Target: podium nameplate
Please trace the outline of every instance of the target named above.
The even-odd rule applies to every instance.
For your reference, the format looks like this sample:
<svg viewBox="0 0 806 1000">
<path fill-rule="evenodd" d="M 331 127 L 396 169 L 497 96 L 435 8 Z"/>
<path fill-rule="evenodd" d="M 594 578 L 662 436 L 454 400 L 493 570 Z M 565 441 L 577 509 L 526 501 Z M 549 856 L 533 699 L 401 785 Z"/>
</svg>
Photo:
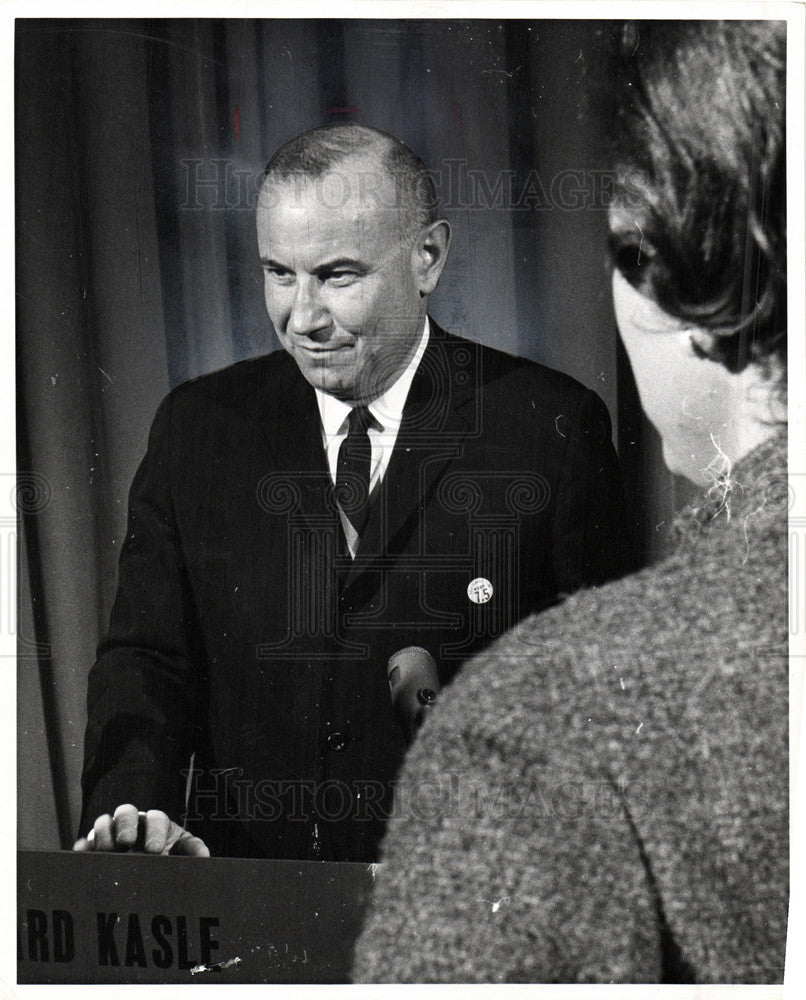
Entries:
<svg viewBox="0 0 806 1000">
<path fill-rule="evenodd" d="M 197 859 L 121 854 L 84 854 L 19 851 L 18 856 L 18 981 L 26 984 L 253 983 L 347 983 L 352 952 L 372 884 L 374 866 L 361 864 L 233 859 Z"/>
</svg>

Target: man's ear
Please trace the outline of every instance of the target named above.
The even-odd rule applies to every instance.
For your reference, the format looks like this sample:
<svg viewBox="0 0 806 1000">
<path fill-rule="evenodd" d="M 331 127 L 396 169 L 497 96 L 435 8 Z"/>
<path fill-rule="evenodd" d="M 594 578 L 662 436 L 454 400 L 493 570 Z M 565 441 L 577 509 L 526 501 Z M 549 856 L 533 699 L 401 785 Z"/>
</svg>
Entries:
<svg viewBox="0 0 806 1000">
<path fill-rule="evenodd" d="M 423 228 L 418 235 L 416 243 L 412 251 L 412 268 L 421 296 L 426 296 L 435 290 L 447 260 L 451 243 L 451 227 L 447 220 L 441 219 Z"/>
</svg>

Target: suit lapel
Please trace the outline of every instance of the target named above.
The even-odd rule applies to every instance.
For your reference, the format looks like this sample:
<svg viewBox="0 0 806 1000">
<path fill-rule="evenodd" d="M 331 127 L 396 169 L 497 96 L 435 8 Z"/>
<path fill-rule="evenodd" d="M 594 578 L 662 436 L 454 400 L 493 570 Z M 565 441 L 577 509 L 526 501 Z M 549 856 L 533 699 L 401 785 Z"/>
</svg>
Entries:
<svg viewBox="0 0 806 1000">
<path fill-rule="evenodd" d="M 478 345 L 447 334 L 432 321 L 429 342 L 406 399 L 400 431 L 384 479 L 373 502 L 370 517 L 355 560 L 339 560 L 343 567 L 342 587 L 351 587 L 364 572 L 376 568 L 379 557 L 393 557 L 404 550 L 421 524 L 423 510 L 451 464 L 461 455 L 465 437 L 476 428 L 478 413 L 477 400 L 481 370 Z M 341 526 L 333 498 L 333 487 L 322 442 L 320 416 L 314 391 L 288 355 L 281 377 L 267 381 L 256 416 L 267 451 L 273 455 L 274 480 L 295 498 L 293 513 L 302 517 L 311 528 L 333 527 L 341 538 Z"/>
<path fill-rule="evenodd" d="M 293 514 L 300 516 L 312 527 L 320 527 L 333 520 L 335 513 L 332 500 L 332 484 L 322 441 L 321 421 L 314 390 L 301 374 L 289 355 L 286 378 L 271 380 L 277 391 L 271 399 L 266 399 L 260 418 L 266 432 L 267 446 L 272 455 L 278 487 L 288 489 L 294 500 Z"/>
<path fill-rule="evenodd" d="M 343 585 L 348 588 L 381 557 L 393 557 L 404 550 L 421 523 L 423 509 L 449 467 L 462 453 L 463 441 L 475 424 L 476 374 L 475 345 L 448 335 L 431 320 L 431 333 L 426 351 L 415 375 L 405 405 L 400 429 L 387 471 L 372 507 L 370 517 L 356 558 L 348 569 Z"/>
</svg>

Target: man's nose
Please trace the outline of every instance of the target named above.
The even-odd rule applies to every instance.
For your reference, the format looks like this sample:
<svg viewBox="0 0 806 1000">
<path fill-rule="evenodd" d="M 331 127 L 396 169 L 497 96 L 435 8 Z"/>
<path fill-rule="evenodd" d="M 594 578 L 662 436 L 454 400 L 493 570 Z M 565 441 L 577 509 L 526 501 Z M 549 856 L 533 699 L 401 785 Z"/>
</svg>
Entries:
<svg viewBox="0 0 806 1000">
<path fill-rule="evenodd" d="M 327 335 L 330 325 L 329 315 L 325 307 L 315 280 L 298 279 L 296 284 L 295 293 L 288 322 L 288 329 L 291 333 L 316 339 L 320 339 Z"/>
</svg>

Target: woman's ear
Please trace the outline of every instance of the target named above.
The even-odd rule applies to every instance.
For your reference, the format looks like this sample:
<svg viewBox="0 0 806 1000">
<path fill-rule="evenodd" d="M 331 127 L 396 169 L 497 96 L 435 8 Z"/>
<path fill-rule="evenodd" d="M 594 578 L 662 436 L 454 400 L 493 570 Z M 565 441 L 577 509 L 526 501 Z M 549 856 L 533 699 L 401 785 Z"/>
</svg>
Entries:
<svg viewBox="0 0 806 1000">
<path fill-rule="evenodd" d="M 692 352 L 697 356 L 701 358 L 714 359 L 717 352 L 717 344 L 720 338 L 717 334 L 702 327 L 695 326 L 687 329 L 688 337 Z"/>
<path fill-rule="evenodd" d="M 700 326 L 693 326 L 687 329 L 691 350 L 697 357 L 710 360 L 721 364 L 733 374 L 741 373 L 750 365 L 755 363 L 749 339 L 740 336 L 734 331 L 710 330 Z"/>
</svg>

